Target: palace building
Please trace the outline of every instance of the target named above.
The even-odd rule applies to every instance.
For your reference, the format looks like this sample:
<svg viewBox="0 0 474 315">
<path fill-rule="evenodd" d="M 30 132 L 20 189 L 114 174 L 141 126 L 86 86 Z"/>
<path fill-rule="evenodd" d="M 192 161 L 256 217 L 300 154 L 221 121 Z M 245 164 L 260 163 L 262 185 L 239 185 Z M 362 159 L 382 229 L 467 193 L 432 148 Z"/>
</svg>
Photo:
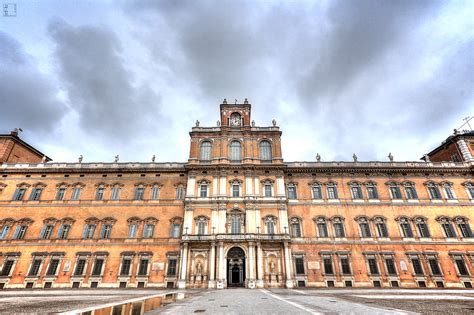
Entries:
<svg viewBox="0 0 474 315">
<path fill-rule="evenodd" d="M 474 220 L 474 133 L 470 131 L 456 132 L 420 161 L 398 162 L 390 154 L 387 161 L 355 161 L 346 162 L 317 160 L 310 162 L 286 162 L 283 158 L 281 144 L 282 132 L 275 121 L 268 127 L 259 127 L 251 120 L 251 104 L 228 104 L 225 100 L 220 106 L 220 119 L 215 127 L 201 127 L 197 121 L 190 133 L 189 160 L 185 163 L 129 162 L 109 162 L 86 163 L 55 162 L 19 138 L 17 131 L 0 136 L 0 288 L 225 288 L 235 286 L 251 288 L 278 287 L 461 287 L 471 288 L 474 282 L 474 237 L 471 226 Z"/>
</svg>

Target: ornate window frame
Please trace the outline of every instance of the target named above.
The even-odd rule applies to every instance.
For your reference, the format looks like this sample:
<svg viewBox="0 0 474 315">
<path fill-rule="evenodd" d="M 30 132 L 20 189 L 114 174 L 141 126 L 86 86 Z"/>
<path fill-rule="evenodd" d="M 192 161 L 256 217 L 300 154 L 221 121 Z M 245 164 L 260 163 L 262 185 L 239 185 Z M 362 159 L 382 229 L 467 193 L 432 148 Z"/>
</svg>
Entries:
<svg viewBox="0 0 474 315">
<path fill-rule="evenodd" d="M 297 216 L 293 216 L 289 218 L 289 224 L 290 236 L 295 238 L 299 238 L 303 237 L 303 228 L 302 224 L 303 220 L 299 217 Z M 297 228 L 295 227 L 298 226 Z"/>
</svg>

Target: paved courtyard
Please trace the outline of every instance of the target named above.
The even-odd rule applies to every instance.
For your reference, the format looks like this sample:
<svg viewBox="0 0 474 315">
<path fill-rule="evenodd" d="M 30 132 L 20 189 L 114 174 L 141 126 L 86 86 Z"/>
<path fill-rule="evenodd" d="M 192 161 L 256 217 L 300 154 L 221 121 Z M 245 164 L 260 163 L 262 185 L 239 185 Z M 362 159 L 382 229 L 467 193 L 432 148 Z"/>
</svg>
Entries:
<svg viewBox="0 0 474 315">
<path fill-rule="evenodd" d="M 264 289 L 190 290 L 87 290 L 12 290 L 0 291 L 0 313 L 56 313 L 109 314 L 190 314 L 194 313 L 217 314 L 334 314 L 338 313 L 365 314 L 474 314 L 474 290 L 418 290 L 396 289 Z"/>
</svg>

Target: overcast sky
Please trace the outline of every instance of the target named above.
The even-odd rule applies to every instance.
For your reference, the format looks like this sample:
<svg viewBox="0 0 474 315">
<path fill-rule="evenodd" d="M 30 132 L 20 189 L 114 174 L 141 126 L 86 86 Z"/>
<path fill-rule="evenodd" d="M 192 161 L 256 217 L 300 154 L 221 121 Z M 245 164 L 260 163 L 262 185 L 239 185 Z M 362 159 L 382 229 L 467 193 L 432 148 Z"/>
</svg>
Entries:
<svg viewBox="0 0 474 315">
<path fill-rule="evenodd" d="M 17 17 L 0 17 L 0 133 L 6 133 L 18 126 L 24 130 L 21 137 L 56 161 L 75 161 L 81 153 L 85 162 L 110 161 L 119 153 L 121 161 L 149 161 L 154 153 L 159 161 L 186 161 L 189 153 L 189 132 L 196 119 L 204 126 L 215 126 L 219 116 L 219 105 L 225 97 L 229 101 L 249 99 L 252 106 L 252 117 L 258 126 L 269 126 L 274 118 L 283 132 L 282 140 L 284 160 L 289 161 L 312 161 L 318 152 L 324 160 L 351 160 L 354 152 L 361 160 L 386 160 L 390 151 L 397 160 L 417 160 L 447 137 L 461 124 L 464 117 L 474 115 L 474 1 L 363 1 L 359 0 L 331 1 L 203 1 L 20 1 L 16 0 Z"/>
</svg>

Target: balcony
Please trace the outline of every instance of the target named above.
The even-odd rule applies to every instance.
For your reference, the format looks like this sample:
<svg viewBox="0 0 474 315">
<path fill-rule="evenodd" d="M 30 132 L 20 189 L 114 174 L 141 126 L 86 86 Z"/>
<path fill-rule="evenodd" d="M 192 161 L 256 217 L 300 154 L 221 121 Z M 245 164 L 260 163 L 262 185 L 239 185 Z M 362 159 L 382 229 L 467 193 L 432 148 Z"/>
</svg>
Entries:
<svg viewBox="0 0 474 315">
<path fill-rule="evenodd" d="M 182 241 L 200 242 L 217 241 L 277 241 L 281 241 L 290 240 L 290 234 L 264 234 L 246 233 L 244 234 L 216 234 L 204 235 L 190 234 L 186 234 L 182 236 Z"/>
</svg>

